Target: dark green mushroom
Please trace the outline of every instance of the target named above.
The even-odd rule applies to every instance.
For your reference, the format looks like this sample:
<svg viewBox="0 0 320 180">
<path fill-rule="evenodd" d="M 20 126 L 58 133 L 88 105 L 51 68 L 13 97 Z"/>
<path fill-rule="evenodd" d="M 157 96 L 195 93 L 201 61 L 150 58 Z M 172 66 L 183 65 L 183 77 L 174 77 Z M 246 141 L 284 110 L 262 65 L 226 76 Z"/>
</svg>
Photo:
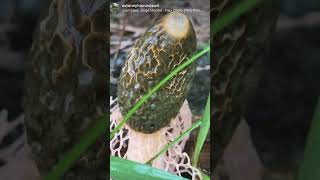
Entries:
<svg viewBox="0 0 320 180">
<path fill-rule="evenodd" d="M 152 88 L 168 74 L 178 66 L 184 62 L 194 54 L 196 50 L 196 37 L 194 29 L 191 22 L 187 16 L 181 13 L 174 11 L 161 18 L 156 24 L 148 29 L 135 43 L 130 53 L 128 54 L 126 62 L 122 70 L 118 87 L 117 95 L 121 113 L 124 115 Z M 129 120 L 127 124 L 132 129 L 142 133 L 151 134 L 170 124 L 171 119 L 176 117 L 185 99 L 195 73 L 196 68 L 196 64 L 193 64 L 182 71 L 169 81 L 146 102 L 142 106 Z"/>
</svg>

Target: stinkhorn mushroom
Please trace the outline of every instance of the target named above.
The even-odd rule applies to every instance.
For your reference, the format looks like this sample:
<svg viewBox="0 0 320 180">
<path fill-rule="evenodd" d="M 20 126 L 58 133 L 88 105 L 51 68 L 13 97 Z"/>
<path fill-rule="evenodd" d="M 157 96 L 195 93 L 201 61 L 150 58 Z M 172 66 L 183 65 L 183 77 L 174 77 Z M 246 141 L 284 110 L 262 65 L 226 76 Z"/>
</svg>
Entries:
<svg viewBox="0 0 320 180">
<path fill-rule="evenodd" d="M 122 70 L 119 81 L 117 94 L 119 107 L 122 115 L 126 115 L 131 108 L 161 80 L 168 74 L 178 66 L 184 62 L 194 54 L 196 50 L 196 36 L 191 22 L 187 16 L 179 12 L 175 11 L 166 15 L 144 33 L 135 43 L 131 51 L 128 55 L 126 62 Z M 155 93 L 130 118 L 127 124 L 130 129 L 130 139 L 127 154 L 127 159 L 145 163 L 158 153 L 167 143 L 165 135 L 165 127 L 169 125 L 176 117 L 185 99 L 195 73 L 196 68 L 196 64 L 194 63 L 176 75 Z M 158 162 L 154 160 L 153 165 Z"/>
</svg>

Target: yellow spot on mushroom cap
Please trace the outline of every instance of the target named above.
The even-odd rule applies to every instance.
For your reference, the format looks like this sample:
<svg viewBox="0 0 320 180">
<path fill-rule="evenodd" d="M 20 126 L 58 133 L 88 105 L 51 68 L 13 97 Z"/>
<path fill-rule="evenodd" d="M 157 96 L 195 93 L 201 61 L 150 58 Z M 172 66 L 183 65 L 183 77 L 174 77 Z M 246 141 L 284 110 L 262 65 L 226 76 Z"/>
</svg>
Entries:
<svg viewBox="0 0 320 180">
<path fill-rule="evenodd" d="M 176 11 L 173 12 L 169 14 L 163 19 L 162 24 L 166 32 L 175 38 L 180 39 L 186 37 L 190 29 L 191 23 L 186 15 Z"/>
</svg>

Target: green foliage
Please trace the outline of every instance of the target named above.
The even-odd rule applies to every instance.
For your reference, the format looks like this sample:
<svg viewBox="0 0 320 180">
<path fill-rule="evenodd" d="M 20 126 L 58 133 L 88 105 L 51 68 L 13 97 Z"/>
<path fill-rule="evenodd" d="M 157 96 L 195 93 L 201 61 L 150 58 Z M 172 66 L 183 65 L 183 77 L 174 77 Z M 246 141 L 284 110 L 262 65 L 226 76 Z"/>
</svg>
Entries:
<svg viewBox="0 0 320 180">
<path fill-rule="evenodd" d="M 90 129 L 72 149 L 68 152 L 66 154 L 63 158 L 58 161 L 58 162 L 49 173 L 48 175 L 44 177 L 44 180 L 56 180 L 61 178 L 66 171 L 72 167 L 72 166 L 88 148 L 89 146 L 105 133 L 107 132 L 107 128 L 106 128 L 108 123 L 109 115 L 104 115 L 103 117 L 99 118 L 95 125 Z"/>
<path fill-rule="evenodd" d="M 158 157 L 164 153 L 169 149 L 175 144 L 179 142 L 180 141 L 193 130 L 202 124 L 201 121 L 201 120 L 196 121 L 198 122 L 193 123 L 191 127 L 187 130 L 177 137 L 171 142 L 166 145 L 156 156 L 150 159 L 147 163 L 149 164 L 153 161 L 157 159 Z"/>
<path fill-rule="evenodd" d="M 233 7 L 222 16 L 217 19 L 213 20 L 213 22 L 211 25 L 211 37 L 213 37 L 219 32 L 226 27 L 231 24 L 242 15 L 246 13 L 256 6 L 259 2 L 262 2 L 262 0 L 244 0 L 240 3 L 239 3 Z"/>
<path fill-rule="evenodd" d="M 120 158 L 112 156 L 111 155 L 110 164 L 110 177 L 114 180 L 121 180 L 125 179 L 136 180 L 169 180 L 167 179 L 174 180 L 185 180 L 187 179 L 172 174 L 156 168 L 154 168 L 148 165 L 135 162 Z"/>
<path fill-rule="evenodd" d="M 320 179 L 320 164 L 319 166 L 320 158 L 320 154 L 319 156 L 320 148 L 320 100 L 320 96 L 318 99 L 318 103 L 314 112 L 314 116 L 310 127 L 308 141 L 305 149 L 304 156 L 304 160 L 300 168 L 299 173 L 298 180 L 313 180 Z"/>
<path fill-rule="evenodd" d="M 209 94 L 206 105 L 204 115 L 201 121 L 201 125 L 199 133 L 197 139 L 195 149 L 192 160 L 192 165 L 196 167 L 199 159 L 200 153 L 204 143 L 209 131 L 210 127 L 210 94 Z"/>
</svg>

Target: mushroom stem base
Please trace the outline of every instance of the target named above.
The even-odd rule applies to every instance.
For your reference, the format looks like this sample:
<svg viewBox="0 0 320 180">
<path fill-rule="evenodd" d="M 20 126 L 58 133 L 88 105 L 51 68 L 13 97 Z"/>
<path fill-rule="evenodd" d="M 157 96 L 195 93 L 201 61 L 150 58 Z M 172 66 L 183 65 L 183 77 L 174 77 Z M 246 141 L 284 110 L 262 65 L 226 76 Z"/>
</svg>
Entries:
<svg viewBox="0 0 320 180">
<path fill-rule="evenodd" d="M 159 151 L 163 149 L 168 142 L 165 135 L 166 131 L 166 128 L 163 128 L 152 134 L 146 134 L 135 131 L 132 129 L 130 129 L 130 140 L 128 145 L 127 158 L 128 160 L 137 161 L 135 162 L 145 163 L 155 156 Z M 162 156 L 152 162 L 152 166 L 155 167 L 160 168 L 164 166 L 164 157 Z"/>
</svg>

